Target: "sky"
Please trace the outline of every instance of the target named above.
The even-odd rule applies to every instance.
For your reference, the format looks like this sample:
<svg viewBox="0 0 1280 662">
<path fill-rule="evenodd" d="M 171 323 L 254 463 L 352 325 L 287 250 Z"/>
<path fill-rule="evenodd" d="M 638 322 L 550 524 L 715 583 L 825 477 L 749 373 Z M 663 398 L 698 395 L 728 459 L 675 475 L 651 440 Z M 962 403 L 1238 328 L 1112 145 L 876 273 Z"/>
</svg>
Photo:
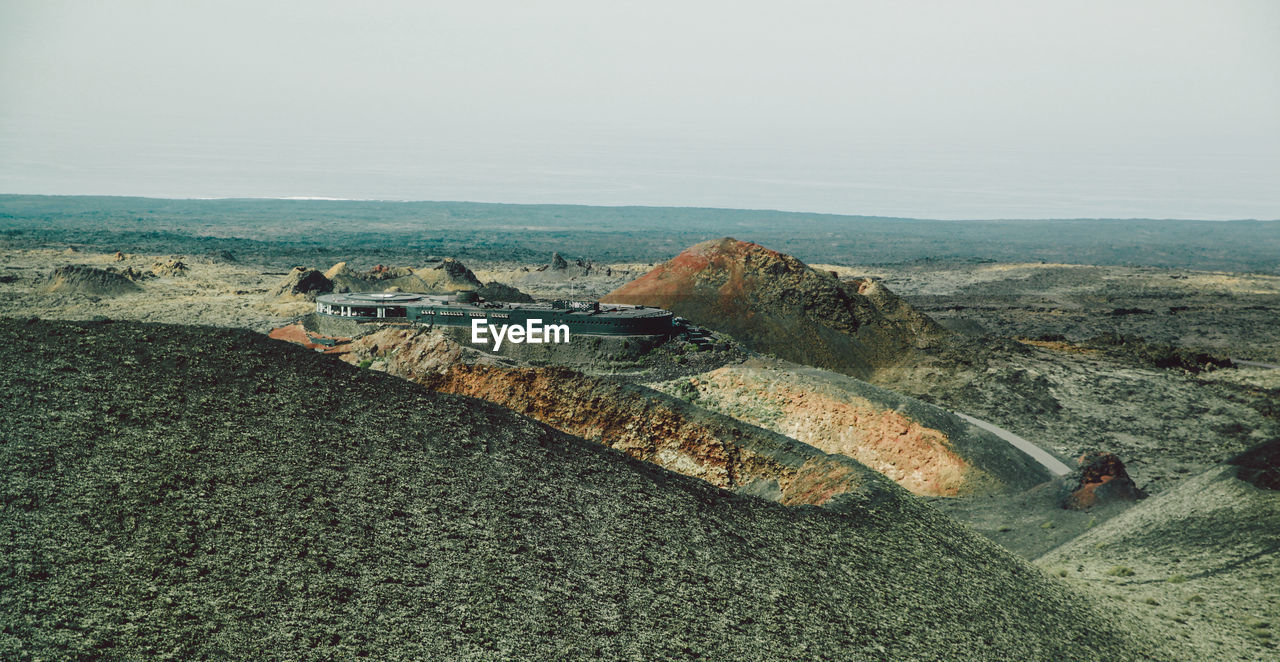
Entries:
<svg viewBox="0 0 1280 662">
<path fill-rule="evenodd" d="M 758 208 L 931 218 L 1280 218 L 1280 4 L 1271 0 L 816 1 L 442 2 L 0 0 L 0 193 L 147 195 L 170 197 L 303 197 Z"/>
</svg>

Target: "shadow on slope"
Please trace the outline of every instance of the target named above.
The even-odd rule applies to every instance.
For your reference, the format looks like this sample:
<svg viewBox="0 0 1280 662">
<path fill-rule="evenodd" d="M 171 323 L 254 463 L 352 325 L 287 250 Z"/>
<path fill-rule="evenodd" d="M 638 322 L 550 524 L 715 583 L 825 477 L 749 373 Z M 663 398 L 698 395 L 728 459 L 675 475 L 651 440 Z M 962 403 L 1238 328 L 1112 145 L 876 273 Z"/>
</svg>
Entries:
<svg viewBox="0 0 1280 662">
<path fill-rule="evenodd" d="M 1138 503 L 1106 523 L 1039 558 L 1037 564 L 1047 568 L 1060 568 L 1063 575 L 1130 602 L 1139 615 L 1153 616 L 1151 628 L 1173 640 L 1184 639 L 1196 649 L 1198 659 L 1275 659 L 1277 646 L 1270 631 L 1280 624 L 1280 492 L 1255 486 L 1250 481 L 1258 476 L 1251 469 L 1275 469 L 1265 463 L 1280 441 L 1273 441 L 1194 477 L 1186 479 L 1169 490 Z"/>
<path fill-rule="evenodd" d="M 311 351 L 242 331 L 127 323 L 87 324 L 0 320 L 0 336 L 11 357 L 0 377 L 0 459 L 5 465 L 0 516 L 0 657 L 326 658 L 371 655 L 385 659 L 856 659 L 861 658 L 1132 659 L 1147 651 L 1066 589 L 903 493 L 897 503 L 840 514 L 741 497 L 557 432 L 481 400 L 428 393 L 393 377 L 355 369 Z"/>
</svg>

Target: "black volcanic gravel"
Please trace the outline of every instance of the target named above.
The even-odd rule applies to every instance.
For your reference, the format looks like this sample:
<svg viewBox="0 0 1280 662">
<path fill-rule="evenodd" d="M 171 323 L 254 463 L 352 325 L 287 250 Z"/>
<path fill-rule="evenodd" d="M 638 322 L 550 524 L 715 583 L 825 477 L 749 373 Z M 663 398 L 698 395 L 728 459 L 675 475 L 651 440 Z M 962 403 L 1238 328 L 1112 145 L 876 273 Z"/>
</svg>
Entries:
<svg viewBox="0 0 1280 662">
<path fill-rule="evenodd" d="M 549 659 L 833 659 L 1111 660 L 1161 656 L 1099 615 L 1081 597 L 912 498 L 842 514 L 740 497 L 552 430 L 486 402 L 438 394 L 249 332 L 130 323 L 62 323 L 0 319 L 0 343 L 7 355 L 0 373 L 0 452 L 4 465 L 0 519 L 0 659 Z"/>
</svg>

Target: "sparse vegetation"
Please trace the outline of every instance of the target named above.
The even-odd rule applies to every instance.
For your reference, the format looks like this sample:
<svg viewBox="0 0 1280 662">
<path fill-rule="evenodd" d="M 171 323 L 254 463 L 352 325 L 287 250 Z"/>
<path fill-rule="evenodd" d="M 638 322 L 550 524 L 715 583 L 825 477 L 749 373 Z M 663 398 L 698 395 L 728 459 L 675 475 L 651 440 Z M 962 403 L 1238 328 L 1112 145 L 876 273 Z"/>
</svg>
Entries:
<svg viewBox="0 0 1280 662">
<path fill-rule="evenodd" d="M 1129 577 L 1135 574 L 1134 570 L 1126 566 L 1114 566 L 1105 573 L 1110 576 L 1121 577 Z"/>
<path fill-rule="evenodd" d="M 694 402 L 698 400 L 700 395 L 699 391 L 692 381 L 688 380 L 679 380 L 673 390 L 674 394 L 684 400 L 690 402 Z"/>
</svg>

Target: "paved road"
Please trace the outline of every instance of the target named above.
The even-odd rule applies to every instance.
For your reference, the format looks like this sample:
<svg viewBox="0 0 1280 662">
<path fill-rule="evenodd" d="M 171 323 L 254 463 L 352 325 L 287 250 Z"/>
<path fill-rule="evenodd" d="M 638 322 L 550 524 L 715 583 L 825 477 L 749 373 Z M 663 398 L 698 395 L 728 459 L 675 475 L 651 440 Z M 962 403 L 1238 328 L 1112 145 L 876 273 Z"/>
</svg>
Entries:
<svg viewBox="0 0 1280 662">
<path fill-rule="evenodd" d="M 1272 369 L 1280 369 L 1280 365 L 1234 358 L 1231 358 L 1231 361 L 1236 364 L 1255 367 L 1260 367 Z"/>
<path fill-rule="evenodd" d="M 1069 473 L 1071 469 L 1067 465 L 1039 447 L 1023 438 L 995 425 L 959 412 L 953 412 L 959 417 L 969 423 L 994 434 L 1014 446 L 1042 464 L 1052 473 L 1059 476 Z M 1273 369 L 1280 369 L 1280 365 L 1262 362 L 1233 358 L 1232 362 L 1240 365 Z"/>
<path fill-rule="evenodd" d="M 1057 476 L 1065 475 L 1071 471 L 1070 467 L 1055 457 L 1034 444 L 1017 435 L 985 421 L 980 420 L 959 412 L 955 412 L 957 416 L 969 423 L 992 433 L 1008 442 L 1043 465 L 1053 474 Z"/>
</svg>

